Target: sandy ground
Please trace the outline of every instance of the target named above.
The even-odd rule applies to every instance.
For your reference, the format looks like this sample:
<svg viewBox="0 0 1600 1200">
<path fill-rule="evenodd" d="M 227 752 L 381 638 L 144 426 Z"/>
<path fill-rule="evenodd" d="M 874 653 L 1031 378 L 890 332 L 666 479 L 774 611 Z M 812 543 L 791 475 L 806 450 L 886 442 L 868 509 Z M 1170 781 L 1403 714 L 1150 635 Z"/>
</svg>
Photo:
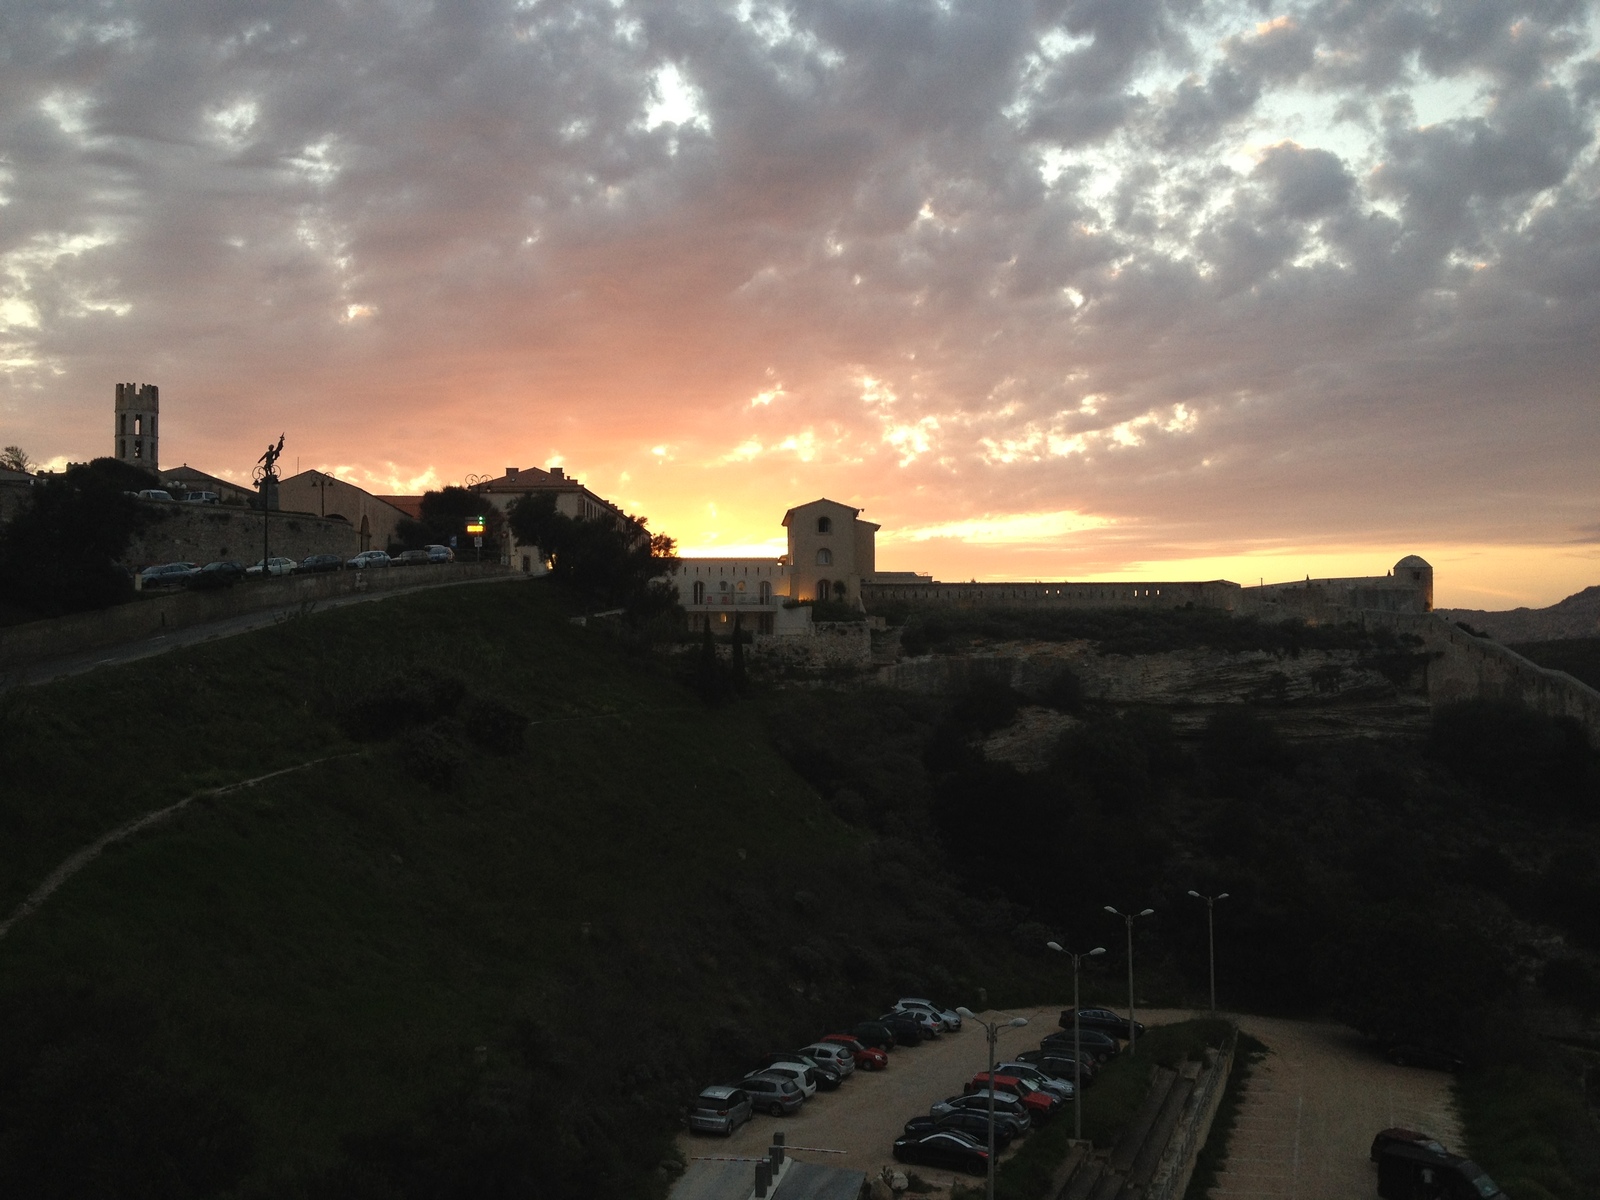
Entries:
<svg viewBox="0 0 1600 1200">
<path fill-rule="evenodd" d="M 1218 1200 L 1250 1200 L 1288 1197 L 1297 1200 L 1365 1200 L 1376 1195 L 1375 1175 L 1367 1157 L 1373 1133 L 1395 1123 L 1421 1128 L 1450 1146 L 1459 1144 L 1459 1128 L 1450 1102 L 1448 1074 L 1391 1066 L 1370 1053 L 1352 1031 L 1336 1025 L 1239 1016 L 1241 1027 L 1268 1045 L 1272 1053 L 1258 1064 L 1244 1099 L 1225 1171 L 1210 1194 Z M 765 1152 L 774 1129 L 782 1129 L 796 1158 L 872 1172 L 892 1163 L 891 1145 L 910 1117 L 926 1114 L 931 1103 L 960 1091 L 967 1079 L 987 1065 L 987 1050 L 982 1031 L 969 1021 L 962 1031 L 914 1048 L 898 1047 L 884 1072 L 857 1072 L 835 1093 L 820 1093 L 790 1118 L 759 1115 L 730 1139 L 683 1133 L 678 1141 L 686 1157 L 757 1157 Z M 1001 1033 L 1000 1056 L 1033 1046 L 1055 1028 L 1061 1006 L 1002 1014 L 1027 1016 L 1030 1027 Z M 1199 1015 L 1177 1010 L 1139 1011 L 1146 1024 L 1161 1024 Z M 931 1183 L 946 1185 L 956 1177 L 928 1168 L 916 1168 Z"/>
</svg>

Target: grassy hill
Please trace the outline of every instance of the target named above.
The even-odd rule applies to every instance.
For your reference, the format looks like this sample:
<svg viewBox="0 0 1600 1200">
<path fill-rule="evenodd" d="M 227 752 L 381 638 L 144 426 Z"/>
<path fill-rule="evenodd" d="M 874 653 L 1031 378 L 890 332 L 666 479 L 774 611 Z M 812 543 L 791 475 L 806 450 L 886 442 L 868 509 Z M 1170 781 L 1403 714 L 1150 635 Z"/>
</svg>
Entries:
<svg viewBox="0 0 1600 1200">
<path fill-rule="evenodd" d="M 738 704 L 709 711 L 659 666 L 571 623 L 539 582 L 429 592 L 295 619 L 269 630 L 7 695 L 0 725 L 0 913 L 9 913 L 69 853 L 131 818 L 203 790 L 314 762 L 249 788 L 200 800 L 168 821 L 111 847 L 0 942 L 0 1191 L 17 1196 L 491 1196 L 516 1193 L 646 1195 L 665 1190 L 660 1164 L 687 1090 L 836 1020 L 859 1019 L 908 986 L 966 1001 L 1042 991 L 1033 964 L 1005 948 L 1016 909 L 964 899 L 917 850 L 842 823 L 770 747 L 759 717 Z M 518 749 L 506 742 L 511 713 L 530 720 Z"/>
</svg>

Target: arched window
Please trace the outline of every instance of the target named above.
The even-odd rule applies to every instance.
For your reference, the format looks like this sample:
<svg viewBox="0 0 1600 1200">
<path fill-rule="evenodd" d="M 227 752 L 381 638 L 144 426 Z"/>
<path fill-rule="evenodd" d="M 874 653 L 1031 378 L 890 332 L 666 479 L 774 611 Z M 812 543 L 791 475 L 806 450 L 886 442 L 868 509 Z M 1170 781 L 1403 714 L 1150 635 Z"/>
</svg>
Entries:
<svg viewBox="0 0 1600 1200">
<path fill-rule="evenodd" d="M 764 580 L 759 583 L 759 591 L 760 603 L 765 604 L 771 600 L 771 585 L 769 581 Z"/>
<path fill-rule="evenodd" d="M 822 548 L 817 551 L 816 560 L 816 564 L 820 566 L 827 566 L 832 565 L 832 559 L 831 550 L 827 548 Z"/>
<path fill-rule="evenodd" d="M 705 585 L 703 581 L 695 581 L 693 585 L 692 594 L 692 604 L 700 605 L 705 603 Z"/>
<path fill-rule="evenodd" d="M 817 532 L 820 534 L 826 534 L 831 533 L 832 525 L 830 517 L 824 516 L 817 519 Z"/>
<path fill-rule="evenodd" d="M 825 579 L 820 579 L 817 584 L 817 599 L 823 601 L 831 599 L 831 585 L 829 580 Z"/>
<path fill-rule="evenodd" d="M 740 579 L 736 584 L 735 591 L 743 593 L 746 589 L 746 581 Z"/>
</svg>

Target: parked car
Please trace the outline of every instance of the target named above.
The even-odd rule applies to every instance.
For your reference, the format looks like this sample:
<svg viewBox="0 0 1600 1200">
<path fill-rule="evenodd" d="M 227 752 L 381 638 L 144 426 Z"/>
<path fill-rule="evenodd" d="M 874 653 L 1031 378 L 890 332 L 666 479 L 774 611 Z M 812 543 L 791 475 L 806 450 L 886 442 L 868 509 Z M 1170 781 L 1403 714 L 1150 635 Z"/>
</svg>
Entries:
<svg viewBox="0 0 1600 1200">
<path fill-rule="evenodd" d="M 893 1143 L 893 1154 L 896 1161 L 963 1171 L 976 1176 L 984 1175 L 988 1168 L 988 1151 L 966 1134 L 950 1130 L 942 1130 L 924 1136 L 904 1135 Z"/>
<path fill-rule="evenodd" d="M 926 1018 L 932 1023 L 936 1033 L 943 1033 L 950 1028 L 939 1012 L 931 1007 L 920 1004 L 906 1004 L 901 1001 L 897 1001 L 892 1010 L 919 1020 Z"/>
<path fill-rule="evenodd" d="M 168 502 L 172 502 L 173 498 L 169 492 L 163 489 L 143 489 L 136 493 L 137 498 L 145 500 Z"/>
<path fill-rule="evenodd" d="M 740 1081 L 738 1087 L 749 1095 L 755 1107 L 774 1116 L 781 1116 L 793 1113 L 801 1107 L 805 1097 L 793 1079 L 773 1072 L 763 1071 L 754 1073 Z"/>
<path fill-rule="evenodd" d="M 930 1106 L 929 1115 L 937 1119 L 951 1112 L 959 1111 L 980 1112 L 986 1116 L 989 1110 L 989 1094 L 986 1090 L 949 1097 Z M 1026 1132 L 1032 1128 L 1032 1116 L 1017 1095 L 997 1090 L 994 1094 L 994 1112 L 1009 1115 Z"/>
<path fill-rule="evenodd" d="M 902 1045 L 918 1045 L 932 1036 L 924 1022 L 917 1021 L 912 1015 L 891 1012 L 878 1017 L 876 1021 L 890 1030 L 897 1044 Z"/>
<path fill-rule="evenodd" d="M 1409 1043 L 1397 1043 L 1386 1048 L 1384 1055 L 1389 1062 L 1399 1066 L 1414 1066 L 1460 1073 L 1464 1066 L 1464 1061 L 1460 1055 L 1448 1050 L 1432 1046 Z"/>
<path fill-rule="evenodd" d="M 925 998 L 905 997 L 896 1002 L 896 1007 L 915 1008 L 931 1012 L 942 1021 L 946 1029 L 959 1032 L 962 1026 L 962 1018 L 955 1010 L 945 1007 Z"/>
<path fill-rule="evenodd" d="M 1423 1132 L 1402 1127 L 1391 1127 L 1380 1131 L 1374 1138 L 1369 1154 L 1371 1162 L 1377 1162 L 1382 1151 L 1396 1144 L 1419 1145 L 1440 1154 L 1448 1153 L 1444 1146 Z"/>
<path fill-rule="evenodd" d="M 299 573 L 316 573 L 336 571 L 343 569 L 346 564 L 341 556 L 333 554 L 314 554 L 303 559 L 297 569 Z"/>
<path fill-rule="evenodd" d="M 287 576 L 293 574 L 296 566 L 294 560 L 286 557 L 274 557 L 259 561 L 246 569 L 245 574 L 250 577 L 261 577 L 265 575 L 280 576 Z"/>
<path fill-rule="evenodd" d="M 1111 1010 L 1102 1008 L 1078 1008 L 1078 1024 L 1080 1029 L 1094 1029 L 1126 1041 L 1130 1035 L 1130 1021 Z M 1070 1031 L 1073 1027 L 1073 1009 L 1066 1009 L 1061 1012 L 1058 1023 L 1063 1030 Z M 1131 1028 L 1137 1036 L 1143 1036 L 1147 1030 L 1143 1023 L 1134 1021 Z"/>
<path fill-rule="evenodd" d="M 140 585 L 141 589 L 181 586 L 196 568 L 196 564 L 189 562 L 175 562 L 148 567 L 139 572 Z"/>
<path fill-rule="evenodd" d="M 1385 1200 L 1505 1200 L 1505 1192 L 1472 1160 L 1431 1149 L 1419 1144 L 1396 1143 L 1383 1148 L 1378 1157 L 1378 1194 Z"/>
<path fill-rule="evenodd" d="M 1120 1053 L 1120 1043 L 1111 1035 L 1095 1030 L 1080 1029 L 1077 1036 L 1079 1048 L 1093 1054 L 1096 1059 L 1103 1062 Z M 1071 1029 L 1048 1035 L 1042 1040 L 1041 1049 L 1050 1048 L 1072 1054 L 1075 1034 Z"/>
<path fill-rule="evenodd" d="M 850 1049 L 825 1041 L 820 1041 L 801 1048 L 799 1052 L 820 1065 L 832 1069 L 843 1078 L 847 1078 L 855 1072 L 855 1055 Z"/>
<path fill-rule="evenodd" d="M 988 1116 L 986 1112 L 956 1111 L 940 1117 L 917 1116 L 907 1121 L 904 1130 L 905 1135 L 924 1135 L 943 1129 L 966 1133 L 981 1144 L 987 1146 L 988 1138 Z M 1022 1132 L 1019 1124 L 1009 1115 L 997 1112 L 995 1118 L 995 1144 L 997 1151 L 1004 1151 Z"/>
<path fill-rule="evenodd" d="M 1048 1120 L 1062 1104 L 1062 1100 L 1025 1080 L 1015 1076 L 1002 1074 L 997 1071 L 991 1078 L 989 1072 L 981 1072 L 968 1082 L 963 1091 L 969 1094 L 995 1088 L 998 1094 L 1009 1094 L 1017 1096 L 1026 1107 L 1032 1120 L 1037 1124 Z"/>
<path fill-rule="evenodd" d="M 185 580 L 185 586 L 193 590 L 209 590 L 230 587 L 245 578 L 245 568 L 241 563 L 230 561 L 215 561 L 189 573 Z"/>
<path fill-rule="evenodd" d="M 454 551 L 451 547 L 442 545 L 430 545 L 425 547 L 430 563 L 448 563 L 454 561 L 455 557 Z"/>
<path fill-rule="evenodd" d="M 219 494 L 211 491 L 190 491 L 182 493 L 178 498 L 179 502 L 195 504 L 221 504 L 221 498 Z"/>
<path fill-rule="evenodd" d="M 874 1047 L 887 1053 L 893 1050 L 897 1042 L 895 1032 L 886 1023 L 879 1021 L 864 1021 L 850 1028 L 848 1033 L 868 1047 Z M 920 1042 L 920 1031 L 917 1031 L 917 1041 Z"/>
<path fill-rule="evenodd" d="M 828 1034 L 820 1040 L 840 1045 L 852 1053 L 856 1067 L 863 1070 L 882 1070 L 888 1066 L 888 1054 L 877 1046 L 866 1045 L 857 1038 L 846 1034 Z"/>
<path fill-rule="evenodd" d="M 394 565 L 401 566 L 428 565 L 431 560 L 429 552 L 425 550 L 413 549 L 404 551 L 393 559 Z"/>
<path fill-rule="evenodd" d="M 703 1089 L 687 1108 L 687 1123 L 691 1130 L 718 1133 L 729 1136 L 753 1117 L 754 1105 L 751 1095 L 740 1087 L 714 1085 Z"/>
<path fill-rule="evenodd" d="M 833 1066 L 809 1054 L 803 1050 L 789 1052 L 784 1056 L 787 1061 L 797 1063 L 807 1068 L 809 1078 L 816 1086 L 818 1090 L 829 1091 L 837 1090 L 841 1086 L 844 1076 Z"/>
<path fill-rule="evenodd" d="M 1086 1048 L 1079 1053 L 1079 1062 L 1075 1065 L 1071 1046 L 1054 1045 L 1049 1047 L 1019 1052 L 1016 1057 L 1018 1061 L 1036 1066 L 1057 1078 L 1071 1082 L 1081 1077 L 1083 1085 L 1087 1088 L 1098 1074 L 1102 1064 Z"/>
<path fill-rule="evenodd" d="M 996 1064 L 995 1070 L 998 1075 L 1018 1077 L 1041 1089 L 1051 1093 L 1064 1102 L 1074 1099 L 1074 1086 L 1070 1079 L 1062 1079 L 1048 1073 L 1036 1065 L 1019 1061 Z"/>
<path fill-rule="evenodd" d="M 386 568 L 390 566 L 392 561 L 386 552 L 378 550 L 368 550 L 360 553 L 348 561 L 346 566 L 353 569 Z"/>
<path fill-rule="evenodd" d="M 942 1021 L 927 1011 L 909 1010 L 896 1010 L 883 1015 L 879 1019 L 888 1023 L 893 1016 L 914 1023 L 921 1032 L 921 1040 L 929 1040 L 939 1036 L 943 1028 Z"/>
<path fill-rule="evenodd" d="M 814 1067 L 808 1064 L 794 1061 L 789 1056 L 774 1056 L 757 1065 L 762 1072 L 775 1074 L 788 1079 L 800 1090 L 803 1099 L 807 1100 L 813 1097 L 818 1089 L 818 1078 Z"/>
</svg>

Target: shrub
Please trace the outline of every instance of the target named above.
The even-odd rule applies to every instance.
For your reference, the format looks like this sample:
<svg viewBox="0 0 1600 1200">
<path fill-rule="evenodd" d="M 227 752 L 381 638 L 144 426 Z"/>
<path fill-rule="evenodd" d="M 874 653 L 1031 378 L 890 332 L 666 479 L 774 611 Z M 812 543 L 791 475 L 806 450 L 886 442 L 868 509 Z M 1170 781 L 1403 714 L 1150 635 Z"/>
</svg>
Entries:
<svg viewBox="0 0 1600 1200">
<path fill-rule="evenodd" d="M 375 741 L 390 738 L 405 730 L 452 715 L 466 696 L 466 685 L 457 678 L 423 667 L 406 675 L 389 676 L 345 705 L 338 713 L 338 723 L 347 736 L 356 741 Z"/>
</svg>

